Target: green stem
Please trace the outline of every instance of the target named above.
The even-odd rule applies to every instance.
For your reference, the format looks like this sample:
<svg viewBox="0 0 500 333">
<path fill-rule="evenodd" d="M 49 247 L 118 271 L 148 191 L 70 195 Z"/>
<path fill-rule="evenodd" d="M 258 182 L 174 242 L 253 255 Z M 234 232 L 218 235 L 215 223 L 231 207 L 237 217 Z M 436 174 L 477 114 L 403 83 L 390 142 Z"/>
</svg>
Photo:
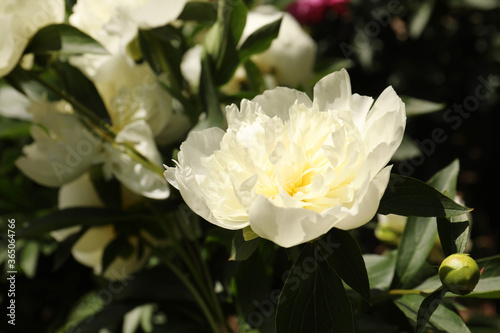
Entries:
<svg viewBox="0 0 500 333">
<path fill-rule="evenodd" d="M 223 312 L 214 289 L 214 284 L 210 273 L 205 261 L 202 257 L 202 253 L 201 248 L 196 239 L 193 239 L 192 244 L 194 245 L 194 249 L 192 248 L 190 243 L 187 248 L 190 253 L 192 258 L 196 261 L 197 265 L 200 269 L 205 278 L 206 285 L 208 285 L 208 296 L 206 293 L 207 300 L 211 302 L 221 322 L 225 325 L 226 323 Z M 183 234 L 184 238 L 188 238 L 187 232 L 183 226 L 179 224 L 178 228 L 179 232 Z M 230 329 L 226 326 L 226 329 L 228 330 Z"/>
<path fill-rule="evenodd" d="M 179 268 L 174 265 L 169 259 L 165 257 L 163 253 L 156 247 L 147 240 L 143 238 L 143 240 L 150 248 L 154 250 L 164 263 L 179 279 L 186 287 L 195 299 L 206 318 L 211 328 L 214 333 L 220 333 L 220 329 L 215 320 L 209 308 L 203 298 L 195 287 L 183 273 Z"/>
<path fill-rule="evenodd" d="M 221 324 L 228 330 L 222 310 L 218 300 L 215 294 L 212 280 L 206 264 L 201 257 L 201 250 L 195 240 L 195 251 L 191 246 L 191 242 L 179 242 L 178 238 L 175 234 L 175 230 L 184 239 L 188 239 L 186 231 L 181 225 L 174 224 L 175 229 L 173 233 L 165 224 L 161 222 L 165 218 L 162 218 L 161 214 L 152 204 L 151 208 L 159 220 L 160 220 L 160 225 L 167 235 L 168 238 L 172 240 L 175 251 L 181 258 L 197 284 L 206 300 L 216 312 L 216 314 Z M 176 218 L 175 221 L 179 221 Z M 202 275 L 199 274 L 201 271 Z"/>
<path fill-rule="evenodd" d="M 394 289 L 384 292 L 380 293 L 376 295 L 372 298 L 372 305 L 374 305 L 382 302 L 386 300 L 397 296 L 404 295 L 421 295 L 425 297 L 426 296 L 430 294 L 421 290 L 413 289 L 408 290 L 400 289 Z"/>
</svg>

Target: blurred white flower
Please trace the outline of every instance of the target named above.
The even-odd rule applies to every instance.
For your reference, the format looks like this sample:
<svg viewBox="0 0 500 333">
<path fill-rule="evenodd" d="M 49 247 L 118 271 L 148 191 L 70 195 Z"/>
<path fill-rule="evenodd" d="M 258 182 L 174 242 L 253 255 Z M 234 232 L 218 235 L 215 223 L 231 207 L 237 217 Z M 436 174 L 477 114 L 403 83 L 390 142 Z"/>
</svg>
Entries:
<svg viewBox="0 0 500 333">
<path fill-rule="evenodd" d="M 185 6 L 186 0 L 126 0 L 122 1 L 108 0 L 78 0 L 69 19 L 70 23 L 74 26 L 87 33 L 105 46 L 110 53 L 115 54 L 124 51 L 129 42 L 136 36 L 138 29 L 150 29 L 163 26 L 176 19 Z"/>
<path fill-rule="evenodd" d="M 32 0 L 1 0 L 0 5 L 0 78 L 6 75 L 13 69 L 20 59 L 29 41 L 41 27 L 56 23 L 60 23 L 64 20 L 65 6 L 63 0 L 50 0 L 46 1 Z"/>
<path fill-rule="evenodd" d="M 21 93 L 11 86 L 6 85 L 0 87 L 0 115 L 9 118 L 31 121 L 34 115 L 27 110 L 30 104 L 29 99 L 25 95 Z"/>
<path fill-rule="evenodd" d="M 175 187 L 179 189 L 183 198 L 192 210 L 210 222 L 227 229 L 240 229 L 250 226 L 256 234 L 286 248 L 315 239 L 334 227 L 346 230 L 358 227 L 368 222 L 375 214 L 388 182 L 391 167 L 386 165 L 402 140 L 406 120 L 404 104 L 391 87 L 386 88 L 374 104 L 372 98 L 352 93 L 347 71 L 341 70 L 325 77 L 315 85 L 313 102 L 304 93 L 288 88 L 279 87 L 258 96 L 251 101 L 242 100 L 240 110 L 234 104 L 226 108 L 228 127 L 227 132 L 214 128 L 192 133 L 181 146 L 176 167 L 167 167 L 165 177 Z"/>
<path fill-rule="evenodd" d="M 67 183 L 82 175 L 94 164 L 103 163 L 103 167 L 107 177 L 115 176 L 126 186 L 137 194 L 156 199 L 163 199 L 169 196 L 170 191 L 168 185 L 161 176 L 131 158 L 120 144 L 126 143 L 133 146 L 137 151 L 146 157 L 154 164 L 161 165 L 161 159 L 149 127 L 144 120 L 133 120 L 121 128 L 113 143 L 106 142 L 85 127 L 73 112 L 71 105 L 65 101 L 53 102 L 40 102 L 32 101 L 33 124 L 31 131 L 34 142 L 23 149 L 24 155 L 16 160 L 16 164 L 23 173 L 33 180 L 43 185 L 56 187 Z"/>
<path fill-rule="evenodd" d="M 79 0 L 73 8 L 74 12 L 69 19 L 71 24 L 96 39 L 107 49 L 110 54 L 104 55 L 87 54 L 71 57 L 70 63 L 80 69 L 94 83 L 110 114 L 114 129 L 121 128 L 135 120 L 145 120 L 150 127 L 154 137 L 159 144 L 165 144 L 182 139 L 191 125 L 187 117 L 173 112 L 172 96 L 158 83 L 155 75 L 147 63 L 137 64 L 127 52 L 127 46 L 136 36 L 139 29 L 150 29 L 162 26 L 177 18 L 184 7 L 186 1 L 168 0 L 141 0 L 113 1 Z"/>
<path fill-rule="evenodd" d="M 134 247 L 133 254 L 128 258 L 116 257 L 104 272 L 102 270 L 102 256 L 107 245 L 117 237 L 114 225 L 107 225 L 102 226 L 89 228 L 75 244 L 72 248 L 72 255 L 77 261 L 86 266 L 93 268 L 94 274 L 99 275 L 103 275 L 106 279 L 115 280 L 122 279 L 131 274 L 139 270 L 144 264 L 150 253 L 150 249 L 145 247 L 141 257 L 139 257 L 138 244 L 139 240 L 138 237 L 130 237 L 129 241 Z M 71 182 L 64 185 L 59 189 L 58 208 L 63 209 L 81 207 L 105 207 L 96 191 L 88 173 L 85 173 Z M 80 231 L 80 226 L 73 227 L 52 231 L 51 234 L 57 241 L 61 242 L 71 235 Z"/>
<path fill-rule="evenodd" d="M 266 87 L 273 88 L 279 85 L 290 86 L 296 86 L 306 83 L 312 77 L 317 48 L 313 39 L 307 34 L 290 14 L 283 12 L 270 5 L 261 5 L 249 11 L 246 23 L 239 45 L 240 47 L 250 35 L 264 26 L 282 18 L 279 34 L 273 41 L 268 49 L 251 57 L 263 75 Z M 183 75 L 193 88 L 198 88 L 201 71 L 201 58 L 203 49 L 202 45 L 196 45 L 184 53 L 181 69 Z M 235 72 L 233 77 L 220 89 L 227 94 L 235 94 L 241 90 L 241 86 L 247 79 L 245 69 L 240 65 Z"/>
<path fill-rule="evenodd" d="M 33 115 L 33 125 L 30 130 L 34 142 L 23 148 L 24 155 L 16 160 L 16 165 L 27 177 L 40 184 L 47 186 L 56 187 L 75 179 L 84 173 L 90 166 L 96 162 L 103 148 L 101 139 L 84 127 L 74 114 L 70 104 L 64 101 L 55 102 L 39 101 L 31 101 L 30 111 Z"/>
<path fill-rule="evenodd" d="M 253 33 L 262 27 L 275 21 L 283 16 L 278 36 L 267 50 L 251 57 L 263 73 L 271 73 L 276 79 L 276 85 L 295 86 L 306 83 L 312 77 L 317 48 L 313 39 L 305 32 L 297 21 L 289 14 L 285 12 L 281 12 L 275 7 L 268 5 L 262 5 L 251 10 L 248 14 L 245 28 L 241 40 L 240 45 Z"/>
<path fill-rule="evenodd" d="M 146 63 L 137 65 L 129 63 L 125 57 L 121 55 L 112 55 L 107 58 L 98 69 L 92 79 L 111 117 L 113 127 L 117 132 L 122 129 L 125 125 L 137 120 L 144 120 L 149 125 L 154 136 L 158 135 L 165 128 L 173 113 L 171 96 L 158 84 L 157 80 L 152 71 Z"/>
<path fill-rule="evenodd" d="M 407 217 L 393 214 L 384 215 L 380 214 L 377 215 L 378 221 L 375 231 L 375 236 L 380 240 L 384 242 L 389 244 L 396 245 L 399 243 L 400 239 L 406 225 Z"/>
</svg>

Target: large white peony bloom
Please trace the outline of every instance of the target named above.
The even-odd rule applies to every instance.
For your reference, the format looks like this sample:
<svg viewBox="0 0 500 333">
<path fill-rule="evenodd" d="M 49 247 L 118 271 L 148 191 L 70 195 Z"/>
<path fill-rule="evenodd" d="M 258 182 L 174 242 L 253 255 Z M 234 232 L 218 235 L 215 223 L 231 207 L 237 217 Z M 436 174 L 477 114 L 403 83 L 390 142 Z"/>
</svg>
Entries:
<svg viewBox="0 0 500 333">
<path fill-rule="evenodd" d="M 64 20 L 65 5 L 63 0 L 49 0 L 45 1 L 33 0 L 1 0 L 0 5 L 0 78 L 6 75 L 13 69 L 20 59 L 29 41 L 39 29 L 50 24 L 59 23 Z"/>
<path fill-rule="evenodd" d="M 226 108 L 228 131 L 214 128 L 192 133 L 181 146 L 176 167 L 168 167 L 164 175 L 169 182 L 178 189 L 186 202 L 193 211 L 212 223 L 227 229 L 239 229 L 250 226 L 256 234 L 284 247 L 289 247 L 315 239 L 334 227 L 346 230 L 358 227 L 368 222 L 375 214 L 388 182 L 391 167 L 386 165 L 402 140 L 406 120 L 404 104 L 391 87 L 386 88 L 374 104 L 372 98 L 351 93 L 350 81 L 346 70 L 341 70 L 325 77 L 315 85 L 313 101 L 304 93 L 292 89 L 280 87 L 267 91 L 250 101 L 243 100 L 239 111 L 235 104 Z"/>
</svg>

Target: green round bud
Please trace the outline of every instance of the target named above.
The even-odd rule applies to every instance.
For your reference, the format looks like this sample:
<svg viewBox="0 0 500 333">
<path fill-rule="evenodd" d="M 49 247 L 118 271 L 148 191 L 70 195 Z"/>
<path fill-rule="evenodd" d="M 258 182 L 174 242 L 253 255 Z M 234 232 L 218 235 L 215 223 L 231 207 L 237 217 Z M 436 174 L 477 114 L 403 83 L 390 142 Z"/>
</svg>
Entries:
<svg viewBox="0 0 500 333">
<path fill-rule="evenodd" d="M 439 277 L 444 287 L 450 291 L 458 295 L 466 295 L 473 291 L 480 278 L 480 271 L 478 266 L 474 259 L 472 259 L 468 254 L 464 254 L 456 253 L 458 254 L 453 254 L 444 259 L 439 268 Z"/>
</svg>

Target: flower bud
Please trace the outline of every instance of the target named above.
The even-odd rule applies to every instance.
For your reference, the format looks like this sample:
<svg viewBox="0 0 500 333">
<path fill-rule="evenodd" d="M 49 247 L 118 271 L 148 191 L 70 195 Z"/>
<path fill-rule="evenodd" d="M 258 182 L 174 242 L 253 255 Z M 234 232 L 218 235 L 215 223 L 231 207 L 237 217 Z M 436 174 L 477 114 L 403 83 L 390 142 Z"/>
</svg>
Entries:
<svg viewBox="0 0 500 333">
<path fill-rule="evenodd" d="M 456 253 L 449 256 L 442 262 L 439 271 L 439 277 L 444 287 L 455 294 L 462 295 L 466 295 L 473 291 L 480 278 L 480 271 L 478 266 L 474 259 L 473 259 L 467 254 Z"/>
</svg>

